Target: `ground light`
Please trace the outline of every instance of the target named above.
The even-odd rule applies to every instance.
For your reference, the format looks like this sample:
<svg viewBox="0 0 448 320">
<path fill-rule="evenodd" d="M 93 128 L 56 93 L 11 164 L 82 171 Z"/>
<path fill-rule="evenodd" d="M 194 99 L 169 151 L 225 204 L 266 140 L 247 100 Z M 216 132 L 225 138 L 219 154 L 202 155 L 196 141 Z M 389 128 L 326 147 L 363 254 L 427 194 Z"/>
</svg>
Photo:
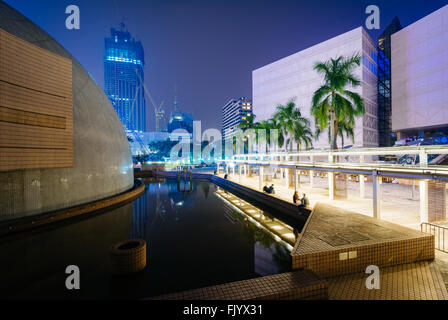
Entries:
<svg viewBox="0 0 448 320">
<path fill-rule="evenodd" d="M 261 210 L 252 205 L 221 189 L 215 190 L 215 195 L 220 198 L 236 211 L 242 214 L 249 219 L 252 223 L 265 230 L 270 234 L 271 234 L 276 241 L 281 242 L 291 251 L 296 242 L 296 238 L 292 227 L 275 218 L 269 218 L 264 215 Z"/>
</svg>

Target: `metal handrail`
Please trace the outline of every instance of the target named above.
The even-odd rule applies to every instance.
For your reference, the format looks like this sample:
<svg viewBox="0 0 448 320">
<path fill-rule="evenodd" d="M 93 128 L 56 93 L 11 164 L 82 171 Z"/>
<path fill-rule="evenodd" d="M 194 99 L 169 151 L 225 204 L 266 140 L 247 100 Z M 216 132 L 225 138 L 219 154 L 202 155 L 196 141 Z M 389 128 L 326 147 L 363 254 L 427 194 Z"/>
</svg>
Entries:
<svg viewBox="0 0 448 320">
<path fill-rule="evenodd" d="M 445 227 L 429 223 L 424 222 L 422 223 L 421 224 L 421 232 L 422 232 L 434 235 L 435 241 L 435 248 L 443 252 L 448 253 L 448 245 L 445 245 L 445 237 L 446 239 L 445 233 L 448 233 L 448 229 L 447 227 Z M 447 235 L 447 242 L 448 240 L 448 234 Z"/>
</svg>

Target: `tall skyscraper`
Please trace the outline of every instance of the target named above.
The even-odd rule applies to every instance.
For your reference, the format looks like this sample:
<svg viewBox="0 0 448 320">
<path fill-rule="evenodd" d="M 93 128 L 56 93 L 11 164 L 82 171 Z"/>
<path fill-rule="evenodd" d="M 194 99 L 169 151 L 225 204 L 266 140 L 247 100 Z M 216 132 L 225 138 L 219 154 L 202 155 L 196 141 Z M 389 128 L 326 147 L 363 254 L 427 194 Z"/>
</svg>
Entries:
<svg viewBox="0 0 448 320">
<path fill-rule="evenodd" d="M 239 124 L 249 116 L 253 114 L 252 101 L 245 97 L 230 100 L 222 109 L 222 136 L 224 140 L 230 137 L 233 132 L 237 129 Z"/>
<path fill-rule="evenodd" d="M 391 35 L 402 29 L 399 19 L 395 17 L 387 28 L 383 31 L 378 40 L 378 62 L 377 60 L 378 68 L 378 127 L 379 147 L 386 147 L 393 146 L 396 139 L 392 135 L 392 112 L 391 63 Z"/>
<path fill-rule="evenodd" d="M 129 32 L 125 30 L 124 24 L 121 24 L 121 31 L 111 28 L 111 37 L 105 39 L 105 45 L 104 68 L 105 76 L 104 80 L 105 86 L 105 91 L 116 111 L 125 129 L 133 131 L 138 131 L 142 132 L 146 131 L 146 107 L 144 93 L 144 73 L 143 69 L 145 64 L 144 57 L 144 51 L 141 42 L 132 38 Z"/>
</svg>

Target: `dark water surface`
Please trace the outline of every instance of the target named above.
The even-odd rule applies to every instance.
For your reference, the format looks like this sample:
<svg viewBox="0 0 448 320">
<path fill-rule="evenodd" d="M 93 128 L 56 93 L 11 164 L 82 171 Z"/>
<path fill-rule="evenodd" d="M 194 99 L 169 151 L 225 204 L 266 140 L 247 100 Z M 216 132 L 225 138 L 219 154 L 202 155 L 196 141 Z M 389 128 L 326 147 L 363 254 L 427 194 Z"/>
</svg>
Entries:
<svg viewBox="0 0 448 320">
<path fill-rule="evenodd" d="M 145 194 L 135 202 L 102 214 L 80 218 L 37 229 L 31 232 L 0 239 L 0 297 L 8 298 L 140 298 L 252 278 L 290 271 L 291 259 L 289 250 L 265 231 L 256 227 L 215 195 L 216 185 L 205 181 L 193 181 L 191 193 L 179 191 L 176 180 L 147 181 Z M 147 267 L 141 272 L 132 276 L 114 277 L 109 274 L 109 249 L 112 244 L 128 238 L 139 238 L 147 241 Z M 65 286 L 65 268 L 69 265 L 78 265 L 81 273 L 81 290 L 67 290 Z"/>
</svg>

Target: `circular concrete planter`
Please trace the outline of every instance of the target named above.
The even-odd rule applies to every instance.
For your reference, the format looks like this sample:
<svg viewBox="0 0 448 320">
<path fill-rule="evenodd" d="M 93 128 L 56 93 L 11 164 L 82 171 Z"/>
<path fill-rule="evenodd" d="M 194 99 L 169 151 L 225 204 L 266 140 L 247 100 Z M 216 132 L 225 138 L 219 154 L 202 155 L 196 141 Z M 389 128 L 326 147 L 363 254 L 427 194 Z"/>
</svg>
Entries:
<svg viewBox="0 0 448 320">
<path fill-rule="evenodd" d="M 132 239 L 124 241 L 115 244 L 111 246 L 110 250 L 111 273 L 115 275 L 125 275 L 134 273 L 138 272 L 142 270 L 146 267 L 146 241 L 139 239 Z"/>
</svg>

